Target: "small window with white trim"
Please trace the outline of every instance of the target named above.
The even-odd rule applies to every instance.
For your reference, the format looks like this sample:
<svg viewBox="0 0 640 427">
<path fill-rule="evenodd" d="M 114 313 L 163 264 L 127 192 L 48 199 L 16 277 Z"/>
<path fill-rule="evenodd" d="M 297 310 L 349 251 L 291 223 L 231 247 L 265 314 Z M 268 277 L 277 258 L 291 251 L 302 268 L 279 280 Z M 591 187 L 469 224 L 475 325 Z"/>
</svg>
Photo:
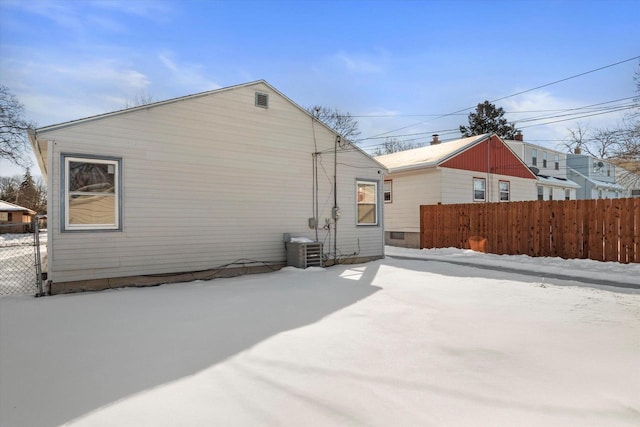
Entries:
<svg viewBox="0 0 640 427">
<path fill-rule="evenodd" d="M 484 178 L 473 178 L 473 200 L 483 202 L 486 200 L 486 182 Z"/>
<path fill-rule="evenodd" d="M 62 231 L 87 230 L 121 230 L 121 159 L 108 157 L 69 155 L 62 155 L 62 175 L 63 197 L 61 205 Z"/>
<path fill-rule="evenodd" d="M 386 203 L 391 203 L 392 201 L 392 180 L 385 180 L 383 185 L 384 201 Z"/>
<path fill-rule="evenodd" d="M 373 181 L 357 181 L 357 225 L 378 225 L 378 199 L 377 195 L 378 191 L 378 183 Z"/>
<path fill-rule="evenodd" d="M 499 191 L 500 201 L 509 201 L 510 199 L 510 182 L 508 181 L 499 181 Z"/>
</svg>

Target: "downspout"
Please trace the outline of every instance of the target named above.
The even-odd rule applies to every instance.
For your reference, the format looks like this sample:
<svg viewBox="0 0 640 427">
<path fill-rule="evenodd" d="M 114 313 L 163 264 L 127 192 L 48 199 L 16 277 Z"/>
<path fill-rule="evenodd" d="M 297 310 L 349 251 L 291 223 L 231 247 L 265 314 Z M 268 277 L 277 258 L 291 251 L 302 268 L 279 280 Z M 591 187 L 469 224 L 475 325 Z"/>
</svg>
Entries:
<svg viewBox="0 0 640 427">
<path fill-rule="evenodd" d="M 487 194 L 486 201 L 487 203 L 491 202 L 491 184 L 490 163 L 490 146 L 492 133 L 491 135 L 490 133 L 487 146 Z"/>
<path fill-rule="evenodd" d="M 334 146 L 334 207 L 333 211 L 334 221 L 334 266 L 337 262 L 337 225 L 338 217 L 337 190 L 337 152 L 338 146 L 340 142 L 340 137 L 338 134 L 335 139 Z"/>
</svg>

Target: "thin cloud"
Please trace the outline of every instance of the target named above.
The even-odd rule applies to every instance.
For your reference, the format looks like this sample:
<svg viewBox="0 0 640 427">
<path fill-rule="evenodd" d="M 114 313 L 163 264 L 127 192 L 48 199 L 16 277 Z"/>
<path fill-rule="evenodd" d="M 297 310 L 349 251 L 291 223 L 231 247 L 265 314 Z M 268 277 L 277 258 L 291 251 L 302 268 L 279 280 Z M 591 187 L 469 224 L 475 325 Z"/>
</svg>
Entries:
<svg viewBox="0 0 640 427">
<path fill-rule="evenodd" d="M 333 57 L 345 68 L 349 71 L 354 73 L 371 74 L 379 74 L 384 71 L 383 60 L 379 58 L 368 58 L 364 56 L 350 55 L 344 52 L 340 52 Z"/>
<path fill-rule="evenodd" d="M 136 89 L 142 89 L 147 88 L 150 84 L 149 78 L 145 74 L 108 60 L 96 60 L 98 61 L 81 63 L 71 67 L 56 65 L 52 65 L 48 68 L 49 72 L 61 74 L 68 78 L 80 81 L 98 83 L 107 83 L 114 86 Z"/>
<path fill-rule="evenodd" d="M 172 52 L 162 52 L 157 57 L 170 73 L 173 81 L 184 88 L 187 92 L 212 90 L 222 87 L 208 77 L 204 66 L 192 63 L 180 63 L 174 59 Z"/>
<path fill-rule="evenodd" d="M 58 26 L 74 32 L 83 32 L 89 29 L 99 28 L 112 32 L 122 32 L 127 30 L 119 21 L 118 15 L 137 16 L 155 22 L 167 22 L 172 14 L 172 10 L 168 2 L 160 1 L 145 1 L 141 0 L 124 2 L 100 0 L 92 1 L 53 1 L 45 0 L 21 1 L 5 0 L 3 6 L 21 10 L 25 12 L 37 15 L 52 21 Z"/>
<path fill-rule="evenodd" d="M 502 101 L 501 106 L 508 112 L 506 116 L 509 121 L 515 122 L 517 128 L 522 128 L 526 140 L 528 140 L 527 134 L 536 134 L 535 138 L 541 141 L 543 145 L 555 148 L 563 146 L 563 141 L 567 141 L 570 135 L 569 129 L 576 129 L 578 125 L 591 128 L 603 128 L 615 126 L 620 113 L 600 114 L 594 110 L 578 110 L 593 103 L 587 100 L 567 99 L 555 96 L 551 92 L 543 91 L 537 91 L 530 93 L 524 94 L 515 98 Z M 577 114 L 571 117 L 572 112 Z M 538 118 L 541 120 L 529 120 Z"/>
</svg>

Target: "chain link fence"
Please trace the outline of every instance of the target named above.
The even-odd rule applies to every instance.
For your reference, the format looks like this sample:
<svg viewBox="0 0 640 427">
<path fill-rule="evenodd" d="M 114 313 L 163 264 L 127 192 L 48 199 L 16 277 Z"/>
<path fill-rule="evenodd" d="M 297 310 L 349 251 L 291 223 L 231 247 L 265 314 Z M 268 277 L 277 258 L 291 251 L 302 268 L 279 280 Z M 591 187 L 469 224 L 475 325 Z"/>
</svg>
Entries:
<svg viewBox="0 0 640 427">
<path fill-rule="evenodd" d="M 40 230 L 38 216 L 32 223 L 22 224 L 0 224 L 0 295 L 27 295 L 40 296 L 44 295 L 42 266 L 46 264 L 46 251 L 47 235 L 46 230 Z"/>
</svg>

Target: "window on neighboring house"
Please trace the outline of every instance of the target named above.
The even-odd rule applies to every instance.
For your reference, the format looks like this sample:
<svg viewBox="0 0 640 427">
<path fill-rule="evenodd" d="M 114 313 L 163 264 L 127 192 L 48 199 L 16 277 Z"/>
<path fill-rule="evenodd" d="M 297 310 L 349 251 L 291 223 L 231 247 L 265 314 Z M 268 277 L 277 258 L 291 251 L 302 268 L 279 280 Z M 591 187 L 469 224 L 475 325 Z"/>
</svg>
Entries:
<svg viewBox="0 0 640 427">
<path fill-rule="evenodd" d="M 570 200 L 571 198 L 571 190 L 569 189 L 565 189 L 565 200 Z"/>
<path fill-rule="evenodd" d="M 62 155 L 62 180 L 64 192 L 61 205 L 62 231 L 83 230 L 121 230 L 121 159 L 108 157 L 67 155 Z"/>
<path fill-rule="evenodd" d="M 544 188 L 541 186 L 537 186 L 537 199 L 540 200 L 544 200 Z"/>
<path fill-rule="evenodd" d="M 392 180 L 385 180 L 383 185 L 384 201 L 386 203 L 391 203 L 392 201 Z"/>
<path fill-rule="evenodd" d="M 603 198 L 603 190 L 599 189 L 601 190 L 598 190 L 598 198 L 601 199 Z"/>
<path fill-rule="evenodd" d="M 499 189 L 500 201 L 509 201 L 510 199 L 510 182 L 508 181 L 499 181 Z"/>
<path fill-rule="evenodd" d="M 480 201 L 484 202 L 486 199 L 486 182 L 484 178 L 473 178 L 473 201 Z"/>
<path fill-rule="evenodd" d="M 533 166 L 536 166 L 537 164 L 537 149 L 532 149 L 531 154 L 532 158 L 531 161 Z"/>
<path fill-rule="evenodd" d="M 611 165 L 609 164 L 607 164 L 607 176 L 610 177 L 611 175 Z"/>
<path fill-rule="evenodd" d="M 555 170 L 559 170 L 559 155 L 557 154 L 555 155 L 554 156 L 554 168 Z"/>
<path fill-rule="evenodd" d="M 357 181 L 357 225 L 378 225 L 378 219 L 377 214 L 378 208 L 378 199 L 377 195 L 378 187 L 378 182 L 361 181 Z"/>
<path fill-rule="evenodd" d="M 548 152 L 544 151 L 542 153 L 542 167 L 545 168 L 547 167 L 547 153 Z"/>
<path fill-rule="evenodd" d="M 553 200 L 553 187 L 550 187 L 549 189 L 548 200 Z"/>
</svg>

